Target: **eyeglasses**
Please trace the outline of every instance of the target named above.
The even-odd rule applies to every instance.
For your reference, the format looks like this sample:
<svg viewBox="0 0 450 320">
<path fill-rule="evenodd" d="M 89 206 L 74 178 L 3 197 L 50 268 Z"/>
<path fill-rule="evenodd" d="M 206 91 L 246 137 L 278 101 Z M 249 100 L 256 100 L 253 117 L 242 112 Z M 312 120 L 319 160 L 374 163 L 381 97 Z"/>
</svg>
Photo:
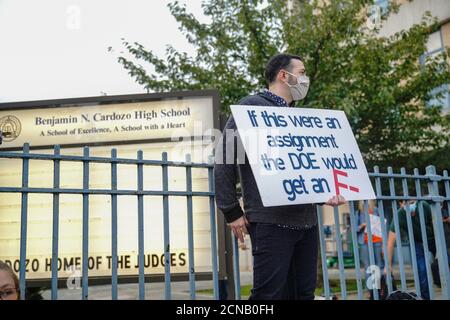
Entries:
<svg viewBox="0 0 450 320">
<path fill-rule="evenodd" d="M 284 70 L 285 72 L 297 78 L 297 77 L 302 76 L 307 76 L 306 69 L 305 71 L 301 71 L 299 74 L 299 76 L 297 76 L 294 74 L 286 70 Z"/>
<path fill-rule="evenodd" d="M 18 293 L 18 289 L 14 288 L 9 288 L 7 289 L 2 290 L 4 291 L 0 291 L 0 300 L 5 300 Z"/>
</svg>

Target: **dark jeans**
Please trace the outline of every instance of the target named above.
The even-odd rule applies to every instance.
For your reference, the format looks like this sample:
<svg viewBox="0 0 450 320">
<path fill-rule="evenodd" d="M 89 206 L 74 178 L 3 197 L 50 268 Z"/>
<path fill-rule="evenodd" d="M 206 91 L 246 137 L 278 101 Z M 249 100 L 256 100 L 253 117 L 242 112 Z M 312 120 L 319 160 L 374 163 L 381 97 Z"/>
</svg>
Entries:
<svg viewBox="0 0 450 320">
<path fill-rule="evenodd" d="M 429 288 L 427 280 L 426 261 L 426 256 L 424 251 L 423 244 L 420 242 L 415 242 L 416 257 L 417 263 L 418 272 L 420 287 L 421 295 L 423 299 L 428 300 L 430 299 Z"/>
<path fill-rule="evenodd" d="M 317 276 L 318 238 L 317 226 L 311 228 L 306 230 L 294 230 L 277 226 L 273 224 L 257 223 L 250 223 L 249 230 L 252 244 L 253 266 L 254 270 L 253 287 L 250 300 L 273 300 L 288 299 L 313 300 L 316 286 Z"/>
</svg>

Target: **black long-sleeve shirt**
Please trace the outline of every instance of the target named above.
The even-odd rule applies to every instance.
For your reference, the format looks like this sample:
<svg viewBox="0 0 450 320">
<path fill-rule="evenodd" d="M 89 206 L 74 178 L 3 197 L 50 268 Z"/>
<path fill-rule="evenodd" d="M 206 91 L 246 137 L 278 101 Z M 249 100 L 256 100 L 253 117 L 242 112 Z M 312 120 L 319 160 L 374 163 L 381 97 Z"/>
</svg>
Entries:
<svg viewBox="0 0 450 320">
<path fill-rule="evenodd" d="M 292 205 L 268 207 L 263 206 L 257 185 L 252 171 L 238 134 L 236 125 L 232 116 L 230 116 L 223 131 L 222 136 L 217 145 L 215 154 L 216 158 L 214 169 L 216 200 L 217 207 L 222 211 L 225 216 L 226 221 L 229 223 L 245 215 L 250 222 L 259 222 L 293 226 L 301 228 L 309 228 L 317 224 L 317 218 L 314 205 L 310 204 Z M 280 106 L 275 99 L 268 95 L 260 92 L 259 94 L 247 97 L 238 102 L 237 105 L 267 106 Z M 243 198 L 244 210 L 240 206 L 237 195 L 237 190 L 236 186 L 238 181 L 240 181 Z M 226 152 L 230 150 L 235 150 L 230 154 Z"/>
</svg>

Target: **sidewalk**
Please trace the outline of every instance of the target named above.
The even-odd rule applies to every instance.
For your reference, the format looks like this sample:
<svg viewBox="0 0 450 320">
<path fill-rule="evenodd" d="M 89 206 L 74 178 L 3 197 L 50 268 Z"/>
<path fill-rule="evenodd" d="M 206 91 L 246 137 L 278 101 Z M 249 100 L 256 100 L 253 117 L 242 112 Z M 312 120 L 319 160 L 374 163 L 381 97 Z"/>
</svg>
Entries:
<svg viewBox="0 0 450 320">
<path fill-rule="evenodd" d="M 145 299 L 150 300 L 165 300 L 165 285 L 162 281 L 158 283 L 145 283 Z M 118 299 L 123 300 L 137 300 L 139 295 L 138 283 L 133 284 L 118 284 Z M 182 281 L 184 282 L 172 282 L 171 287 L 172 295 L 172 299 L 177 300 L 190 300 L 189 282 Z M 111 285 L 101 285 L 97 286 L 89 286 L 89 300 L 111 300 Z M 81 289 L 76 289 L 72 290 L 66 289 L 58 289 L 58 300 L 80 300 L 82 294 Z M 197 292 L 199 290 L 212 289 L 213 285 L 212 279 L 208 281 L 196 281 L 195 286 Z M 252 285 L 252 272 L 241 272 L 241 285 Z M 212 300 L 214 296 L 207 294 L 196 293 L 196 300 Z M 45 290 L 42 295 L 45 300 L 49 300 L 51 297 L 51 290 Z"/>
<path fill-rule="evenodd" d="M 145 283 L 145 300 L 165 300 L 165 283 Z M 173 300 L 190 300 L 189 282 L 184 281 L 182 282 L 172 282 L 171 287 Z M 138 283 L 134 284 L 118 284 L 118 299 L 123 300 L 138 300 Z M 89 286 L 89 300 L 111 300 L 111 285 Z M 81 289 L 76 289 L 72 290 L 66 289 L 58 289 L 58 300 L 81 300 Z M 241 273 L 241 286 L 251 285 L 253 277 L 252 272 L 246 271 Z M 210 281 L 196 281 L 196 291 L 200 290 L 213 289 L 213 283 L 211 279 Z M 347 280 L 357 279 L 355 269 L 345 269 L 345 275 Z M 329 269 L 328 271 L 330 280 L 339 280 L 339 269 Z M 212 300 L 213 296 L 209 294 L 204 294 L 196 292 L 196 300 Z M 358 300 L 357 292 L 347 292 L 347 300 Z M 413 273 L 411 268 L 407 267 L 405 271 L 407 280 L 413 280 Z M 434 287 L 436 301 L 442 299 L 440 288 Z M 42 295 L 45 300 L 49 300 L 51 296 L 51 290 L 45 290 Z M 398 269 L 394 269 L 394 274 L 397 281 L 400 280 Z M 364 291 L 363 297 L 367 300 L 368 292 Z M 413 287 L 408 287 L 408 291 L 415 291 Z M 338 297 L 340 300 L 340 293 L 335 293 Z M 249 297 L 242 297 L 243 301 Z"/>
</svg>

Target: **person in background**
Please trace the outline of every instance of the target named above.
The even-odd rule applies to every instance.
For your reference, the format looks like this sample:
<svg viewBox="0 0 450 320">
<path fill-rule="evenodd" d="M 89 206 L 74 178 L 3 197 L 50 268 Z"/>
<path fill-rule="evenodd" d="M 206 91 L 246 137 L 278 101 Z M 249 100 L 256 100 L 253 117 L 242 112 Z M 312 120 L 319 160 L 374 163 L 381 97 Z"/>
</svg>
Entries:
<svg viewBox="0 0 450 320">
<path fill-rule="evenodd" d="M 19 281 L 17 276 L 8 264 L 0 260 L 0 300 L 19 300 Z"/>
<path fill-rule="evenodd" d="M 428 248 L 431 253 L 436 257 L 436 252 L 434 232 L 432 222 L 432 215 L 430 205 L 425 201 L 408 200 L 413 232 L 417 263 L 418 273 L 420 285 L 421 297 L 426 300 L 430 299 L 426 267 L 426 254 L 424 251 L 421 229 L 419 211 L 419 207 L 423 208 L 424 217 Z M 397 213 L 399 226 L 400 238 L 404 241 L 409 241 L 408 233 L 407 218 L 406 201 L 400 201 L 400 208 Z M 393 216 L 389 229 L 388 242 L 388 261 L 392 271 L 393 262 L 394 248 L 396 240 L 396 230 Z"/>
<path fill-rule="evenodd" d="M 446 243 L 448 266 L 450 270 L 450 220 L 448 206 L 448 202 L 444 200 L 441 204 L 441 210 L 443 222 L 444 235 Z M 440 288 L 441 288 L 441 282 L 439 268 L 439 261 L 436 256 L 431 264 L 431 268 L 433 280 L 434 284 Z M 427 202 L 431 205 L 433 202 Z"/>
</svg>

